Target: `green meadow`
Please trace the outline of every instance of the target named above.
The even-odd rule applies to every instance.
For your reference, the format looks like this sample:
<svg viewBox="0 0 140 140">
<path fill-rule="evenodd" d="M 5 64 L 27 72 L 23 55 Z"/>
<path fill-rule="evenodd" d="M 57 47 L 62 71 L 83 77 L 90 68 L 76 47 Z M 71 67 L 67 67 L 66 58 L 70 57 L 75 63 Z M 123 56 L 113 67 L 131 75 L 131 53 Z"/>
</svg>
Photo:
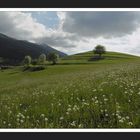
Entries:
<svg viewBox="0 0 140 140">
<path fill-rule="evenodd" d="M 46 68 L 45 70 L 32 72 L 28 71 L 23 71 L 21 66 L 14 67 L 10 69 L 0 70 L 0 128 L 140 128 L 140 57 L 120 53 L 108 52 L 104 55 L 105 59 L 96 61 L 87 61 L 93 56 L 93 52 L 85 52 L 87 53 L 82 53 L 65 57 L 59 60 L 56 65 L 47 64 Z"/>
</svg>

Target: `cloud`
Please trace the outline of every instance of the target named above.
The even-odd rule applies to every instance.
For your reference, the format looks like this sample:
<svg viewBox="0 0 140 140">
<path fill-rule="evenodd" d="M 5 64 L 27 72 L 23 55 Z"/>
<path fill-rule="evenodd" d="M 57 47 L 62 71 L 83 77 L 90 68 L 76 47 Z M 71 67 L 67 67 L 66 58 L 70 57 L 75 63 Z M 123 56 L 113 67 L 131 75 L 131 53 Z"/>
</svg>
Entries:
<svg viewBox="0 0 140 140">
<path fill-rule="evenodd" d="M 139 41 L 140 35 L 140 12 L 82 12 L 56 12 L 58 19 L 58 24 L 57 28 L 51 28 L 40 22 L 30 12 L 10 12 L 0 12 L 0 32 L 12 37 L 19 39 L 26 40 L 38 43 L 45 43 L 59 50 L 69 54 L 77 53 L 92 50 L 97 44 L 101 44 L 106 46 L 107 50 L 111 51 L 115 51 L 126 52 L 134 54 L 140 54 L 140 45 Z M 41 11 L 39 15 L 41 16 Z"/>
<path fill-rule="evenodd" d="M 13 37 L 20 39 L 29 40 L 33 40 L 31 39 L 36 38 L 44 36 L 44 35 L 46 31 L 46 27 L 42 24 L 38 23 L 34 18 L 33 19 L 30 13 L 16 12 L 0 12 L 0 32 L 10 36 Z"/>
<path fill-rule="evenodd" d="M 101 11 L 95 12 L 97 11 L 84 12 L 78 11 L 80 12 L 65 12 L 65 15 L 63 19 L 63 25 L 62 27 L 64 31 L 72 33 L 75 33 L 80 36 L 91 37 L 92 37 L 96 38 L 101 36 L 104 37 L 108 38 L 109 37 L 119 37 L 124 36 L 124 35 L 133 33 L 137 28 L 139 26 L 140 16 L 140 12 L 132 12 L 134 11 L 128 12 L 120 12 L 122 11 L 115 12 L 105 11 Z"/>
<path fill-rule="evenodd" d="M 75 41 L 79 41 L 80 38 L 76 35 L 75 34 L 62 31 L 61 26 L 62 22 L 60 20 L 60 22 L 57 29 L 48 28 L 43 24 L 39 23 L 39 21 L 32 17 L 32 13 L 26 12 L 21 12 L 17 11 L 19 12 L 0 12 L 0 32 L 12 37 L 23 40 L 26 40 L 38 43 L 45 43 L 53 47 L 60 48 L 69 48 L 76 47 Z M 58 19 L 61 20 L 61 19 L 62 18 Z M 41 16 L 41 13 L 40 14 Z"/>
</svg>

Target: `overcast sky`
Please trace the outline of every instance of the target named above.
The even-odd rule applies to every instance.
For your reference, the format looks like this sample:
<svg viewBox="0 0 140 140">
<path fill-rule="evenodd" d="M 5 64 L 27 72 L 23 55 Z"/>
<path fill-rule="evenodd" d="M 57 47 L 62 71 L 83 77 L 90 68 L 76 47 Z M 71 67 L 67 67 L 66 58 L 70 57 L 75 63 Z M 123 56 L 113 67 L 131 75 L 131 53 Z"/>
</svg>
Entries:
<svg viewBox="0 0 140 140">
<path fill-rule="evenodd" d="M 4 12 L 0 11 L 0 32 L 12 37 L 19 39 L 26 40 L 38 43 L 45 43 L 55 48 L 68 54 L 72 54 L 86 51 L 93 50 L 96 45 L 100 44 L 105 46 L 108 51 L 112 51 L 123 52 L 133 54 L 140 55 L 140 11 L 132 11 L 128 12 L 122 11 L 92 11 L 88 12 L 84 11 L 82 12 L 78 11 L 72 12 L 54 12 L 50 11 L 34 12 Z"/>
</svg>

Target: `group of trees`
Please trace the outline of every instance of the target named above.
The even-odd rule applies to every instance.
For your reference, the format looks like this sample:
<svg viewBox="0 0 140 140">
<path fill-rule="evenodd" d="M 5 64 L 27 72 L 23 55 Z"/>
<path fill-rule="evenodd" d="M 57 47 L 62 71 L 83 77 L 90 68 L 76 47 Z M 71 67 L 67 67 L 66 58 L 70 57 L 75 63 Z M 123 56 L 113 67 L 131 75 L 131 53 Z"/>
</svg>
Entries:
<svg viewBox="0 0 140 140">
<path fill-rule="evenodd" d="M 49 53 L 46 57 L 46 55 L 42 53 L 37 60 L 34 60 L 34 64 L 38 64 L 42 65 L 46 63 L 47 59 L 50 63 L 51 61 L 53 65 L 56 64 L 56 63 L 58 59 L 59 58 L 57 54 L 52 52 L 53 53 Z M 98 55 L 98 59 L 101 59 L 102 58 L 102 54 L 106 53 L 106 51 L 105 47 L 101 45 L 97 45 L 93 51 L 93 53 Z M 25 56 L 24 60 L 24 64 L 27 66 L 29 66 L 33 61 L 31 57 L 32 56 Z"/>
<path fill-rule="evenodd" d="M 53 65 L 57 63 L 55 62 L 57 62 L 59 57 L 58 56 L 57 54 L 52 52 L 53 53 L 49 53 L 46 57 L 46 54 L 42 53 L 39 57 L 38 59 L 33 61 L 32 59 L 31 56 L 27 55 L 29 56 L 25 56 L 24 61 L 23 61 L 26 66 L 28 66 L 33 62 L 35 63 L 33 64 L 37 64 L 44 65 L 48 59 L 49 62 L 52 62 Z"/>
</svg>

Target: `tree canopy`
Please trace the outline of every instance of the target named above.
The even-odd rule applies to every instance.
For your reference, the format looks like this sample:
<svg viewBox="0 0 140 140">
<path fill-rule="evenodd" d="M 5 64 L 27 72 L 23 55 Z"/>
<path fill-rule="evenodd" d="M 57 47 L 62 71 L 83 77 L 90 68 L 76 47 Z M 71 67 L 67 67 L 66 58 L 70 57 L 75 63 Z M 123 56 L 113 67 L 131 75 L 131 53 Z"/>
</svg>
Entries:
<svg viewBox="0 0 140 140">
<path fill-rule="evenodd" d="M 93 49 L 94 54 L 98 54 L 99 56 L 100 58 L 101 56 L 101 55 L 105 53 L 106 51 L 105 47 L 101 45 L 97 45 L 94 50 Z"/>
<path fill-rule="evenodd" d="M 50 53 L 49 53 L 47 57 L 48 61 L 51 61 L 53 63 L 51 64 L 56 64 L 56 63 L 58 60 L 58 55 L 56 53 L 52 52 Z"/>
</svg>

